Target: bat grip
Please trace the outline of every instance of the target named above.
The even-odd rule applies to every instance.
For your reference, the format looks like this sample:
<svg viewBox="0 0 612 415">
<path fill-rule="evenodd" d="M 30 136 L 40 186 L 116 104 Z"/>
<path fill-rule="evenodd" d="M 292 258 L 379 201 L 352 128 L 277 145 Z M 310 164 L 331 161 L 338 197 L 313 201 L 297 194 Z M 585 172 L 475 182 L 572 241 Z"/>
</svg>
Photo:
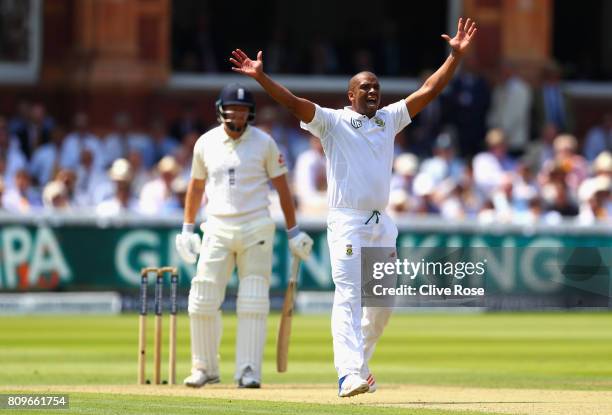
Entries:
<svg viewBox="0 0 612 415">
<path fill-rule="evenodd" d="M 295 255 L 292 255 L 291 262 L 291 268 L 289 281 L 297 282 L 298 273 L 300 265 L 300 258 Z"/>
</svg>

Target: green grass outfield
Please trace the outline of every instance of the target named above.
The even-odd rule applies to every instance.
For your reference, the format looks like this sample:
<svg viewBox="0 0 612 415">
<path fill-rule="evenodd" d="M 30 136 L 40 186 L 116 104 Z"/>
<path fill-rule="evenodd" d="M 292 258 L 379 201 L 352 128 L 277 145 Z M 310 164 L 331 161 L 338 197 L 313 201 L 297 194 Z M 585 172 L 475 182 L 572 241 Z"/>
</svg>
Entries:
<svg viewBox="0 0 612 415">
<path fill-rule="evenodd" d="M 393 317 L 370 365 L 381 389 L 401 384 L 497 388 L 605 391 L 612 391 L 612 313 L 560 313 L 418 314 L 398 314 Z M 53 390 L 54 385 L 132 385 L 136 382 L 137 356 L 137 315 L 123 315 L 110 317 L 57 316 L 39 317 L 1 317 L 0 322 L 0 385 L 4 391 L 26 386 L 47 385 Z M 71 409 L 65 413 L 193 413 L 194 409 L 202 409 L 202 413 L 293 413 L 315 414 L 372 413 L 371 408 L 355 399 L 347 405 L 216 399 L 206 398 L 205 387 L 201 397 L 145 396 L 138 393 L 123 395 L 70 392 Z M 336 380 L 333 366 L 329 315 L 294 317 L 288 373 L 275 373 L 275 343 L 278 315 L 271 315 L 264 361 L 264 386 L 278 384 L 329 384 L 331 390 Z M 236 318 L 232 314 L 224 316 L 224 335 L 221 346 L 221 376 L 223 384 L 231 384 L 233 380 Z M 179 382 L 190 370 L 188 317 L 179 315 L 177 378 Z M 378 408 L 375 413 L 455 414 L 462 412 L 446 410 Z M 153 317 L 149 317 L 148 372 L 151 377 Z M 167 342 L 165 338 L 162 372 L 165 379 Z"/>
</svg>

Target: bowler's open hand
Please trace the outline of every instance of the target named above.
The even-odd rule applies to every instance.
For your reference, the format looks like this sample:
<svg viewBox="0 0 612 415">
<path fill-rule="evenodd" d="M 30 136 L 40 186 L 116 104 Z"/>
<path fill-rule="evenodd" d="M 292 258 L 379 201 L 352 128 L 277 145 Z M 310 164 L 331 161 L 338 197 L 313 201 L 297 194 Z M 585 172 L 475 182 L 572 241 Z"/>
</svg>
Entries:
<svg viewBox="0 0 612 415">
<path fill-rule="evenodd" d="M 231 69 L 236 72 L 246 75 L 253 78 L 257 78 L 261 74 L 263 73 L 263 60 L 262 62 L 263 52 L 259 51 L 257 55 L 257 60 L 253 60 L 248 57 L 241 49 L 235 49 L 232 53 L 233 57 L 228 60 L 234 65 Z"/>
<path fill-rule="evenodd" d="M 470 45 L 473 38 L 477 31 L 476 25 L 474 21 L 469 18 L 464 23 L 463 18 L 459 18 L 458 24 L 457 33 L 454 38 L 450 38 L 450 36 L 446 34 L 441 35 L 449 44 L 452 49 L 454 55 L 459 56 L 463 56 L 463 55 Z"/>
</svg>

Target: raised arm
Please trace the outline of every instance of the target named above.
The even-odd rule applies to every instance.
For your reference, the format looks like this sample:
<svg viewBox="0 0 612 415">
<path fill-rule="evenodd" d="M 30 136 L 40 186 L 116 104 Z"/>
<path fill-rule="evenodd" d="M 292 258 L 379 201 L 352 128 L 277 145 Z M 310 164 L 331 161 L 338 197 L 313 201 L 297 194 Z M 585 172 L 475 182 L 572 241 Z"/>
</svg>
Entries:
<svg viewBox="0 0 612 415">
<path fill-rule="evenodd" d="M 281 105 L 286 108 L 301 121 L 306 123 L 310 123 L 314 117 L 315 111 L 315 105 L 311 101 L 296 96 L 283 86 L 270 78 L 263 70 L 262 50 L 257 53 L 257 60 L 251 60 L 241 49 L 237 49 L 232 52 L 233 57 L 229 59 L 233 65 L 232 70 L 250 77 L 256 80 L 268 94 L 272 98 Z"/>
<path fill-rule="evenodd" d="M 472 39 L 477 31 L 475 23 L 469 17 L 464 23 L 461 17 L 458 22 L 458 28 L 456 36 L 452 39 L 446 34 L 441 35 L 449 44 L 451 48 L 451 53 L 439 69 L 427 79 L 423 85 L 416 91 L 406 98 L 406 103 L 410 116 L 413 117 L 417 114 L 430 102 L 442 92 L 445 87 L 452 78 L 461 58 L 465 53 L 470 45 Z"/>
</svg>

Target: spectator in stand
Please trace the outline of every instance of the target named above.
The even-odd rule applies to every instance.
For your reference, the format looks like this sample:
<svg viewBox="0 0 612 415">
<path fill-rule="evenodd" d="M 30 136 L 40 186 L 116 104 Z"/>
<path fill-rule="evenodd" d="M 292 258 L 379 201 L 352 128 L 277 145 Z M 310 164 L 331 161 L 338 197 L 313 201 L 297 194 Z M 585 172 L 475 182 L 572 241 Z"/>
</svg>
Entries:
<svg viewBox="0 0 612 415">
<path fill-rule="evenodd" d="M 185 135 L 182 140 L 181 144 L 175 151 L 173 155 L 176 161 L 180 168 L 179 175 L 189 179 L 192 165 L 193 150 L 196 142 L 201 135 L 195 132 L 192 132 Z"/>
<path fill-rule="evenodd" d="M 132 178 L 132 191 L 135 195 L 139 195 L 144 187 L 151 179 L 150 170 L 145 167 L 142 160 L 142 155 L 139 151 L 135 150 L 130 150 L 126 158 L 130 164 L 131 168 Z"/>
<path fill-rule="evenodd" d="M 27 160 L 24 154 L 21 150 L 18 139 L 9 133 L 8 127 L 5 118 L 0 117 L 0 176 L 3 176 L 5 185 L 8 188 L 12 187 L 14 183 L 14 178 L 17 171 L 27 168 Z"/>
<path fill-rule="evenodd" d="M 87 113 L 80 111 L 75 114 L 73 122 L 74 126 L 74 131 L 67 135 L 63 141 L 61 151 L 61 155 L 57 158 L 61 167 L 75 170 L 80 163 L 82 149 L 88 149 L 94 155 L 101 155 L 100 140 L 97 136 L 90 131 L 89 126 L 89 119 Z"/>
<path fill-rule="evenodd" d="M 142 153 L 146 152 L 148 147 L 151 146 L 150 140 L 145 135 L 136 132 L 132 130 L 132 126 L 131 119 L 128 113 L 124 112 L 117 112 L 114 118 L 114 131 L 107 135 L 101 142 L 101 153 L 100 161 L 95 163 L 103 169 L 107 168 L 117 159 L 122 158 L 126 158 L 130 150 L 136 150 Z"/>
<path fill-rule="evenodd" d="M 513 184 L 513 193 L 512 195 L 515 214 L 522 215 L 530 209 L 530 202 L 538 195 L 535 178 L 531 171 L 525 163 L 519 163 L 517 166 L 516 173 L 511 176 Z"/>
<path fill-rule="evenodd" d="M 567 134 L 563 134 L 556 137 L 553 143 L 553 148 L 555 153 L 554 157 L 554 161 L 550 161 L 545 164 L 544 170 L 547 170 L 548 165 L 552 165 L 553 163 L 564 170 L 566 183 L 573 195 L 576 195 L 578 188 L 582 182 L 588 175 L 588 164 L 584 158 L 577 153 L 577 141 L 574 136 Z"/>
<path fill-rule="evenodd" d="M 21 149 L 28 160 L 30 159 L 35 149 L 39 146 L 48 142 L 50 138 L 50 134 L 54 124 L 52 118 L 48 116 L 44 105 L 40 103 L 36 103 L 31 106 L 28 116 L 27 123 L 23 125 L 15 133 L 19 140 Z"/>
<path fill-rule="evenodd" d="M 44 188 L 42 195 L 44 209 L 50 212 L 65 212 L 70 211 L 71 208 L 67 194 L 67 190 L 63 182 L 59 181 L 50 181 Z"/>
<path fill-rule="evenodd" d="M 390 186 L 391 190 L 396 190 L 400 189 L 406 192 L 408 199 L 413 198 L 414 196 L 414 179 L 418 171 L 419 161 L 415 155 L 411 153 L 404 153 L 396 157 L 393 164 L 393 173 Z"/>
<path fill-rule="evenodd" d="M 541 175 L 540 182 L 541 194 L 544 202 L 545 210 L 556 212 L 562 216 L 566 217 L 577 216 L 578 210 L 575 197 L 572 193 L 567 184 L 566 178 L 567 174 L 564 168 L 558 162 L 554 162 L 546 166 Z"/>
<path fill-rule="evenodd" d="M 478 213 L 482 208 L 485 198 L 483 194 L 477 186 L 476 186 L 471 162 L 467 163 L 462 176 L 459 181 L 461 192 L 462 205 L 467 217 L 472 218 L 477 217 Z"/>
<path fill-rule="evenodd" d="M 80 208 L 90 208 L 94 207 L 106 197 L 110 192 L 110 185 L 106 195 L 103 190 L 105 184 L 109 181 L 106 173 L 94 165 L 94 155 L 90 149 L 82 148 L 80 155 L 80 162 L 76 169 L 76 181 L 74 193 L 74 206 Z"/>
<path fill-rule="evenodd" d="M 41 189 L 55 176 L 59 168 L 60 155 L 64 140 L 65 134 L 64 128 L 60 126 L 56 126 L 51 132 L 51 138 L 49 142 L 38 147 L 32 155 L 29 166 L 29 169 L 33 183 Z"/>
<path fill-rule="evenodd" d="M 515 208 L 513 194 L 513 179 L 511 174 L 503 174 L 501 180 L 498 186 L 490 195 L 495 211 L 495 220 L 499 223 L 511 223 L 515 212 Z"/>
<path fill-rule="evenodd" d="M 511 154 L 515 155 L 519 155 L 523 153 L 529 140 L 530 124 L 530 116 L 532 101 L 532 93 L 528 84 L 519 76 L 517 68 L 515 64 L 509 62 L 505 62 L 500 69 L 500 83 L 494 88 L 492 96 L 492 104 L 487 117 L 487 123 L 489 128 L 498 128 L 502 130 L 506 136 L 507 146 Z"/>
<path fill-rule="evenodd" d="M 66 194 L 69 202 L 71 206 L 76 205 L 76 190 L 77 176 L 75 171 L 70 169 L 60 169 L 55 176 L 54 180 L 59 181 L 63 183 L 66 189 Z"/>
<path fill-rule="evenodd" d="M 413 185 L 414 193 L 417 198 L 417 205 L 414 211 L 419 214 L 434 215 L 440 214 L 440 211 L 436 197 L 435 181 L 428 174 L 420 173 L 415 177 Z"/>
<path fill-rule="evenodd" d="M 557 225 L 561 223 L 562 217 L 557 211 L 544 211 L 544 207 L 542 199 L 537 196 L 535 196 L 528 201 L 527 210 L 521 214 L 516 216 L 514 222 L 521 225 L 531 226 L 540 223 L 551 225 Z"/>
<path fill-rule="evenodd" d="M 602 122 L 600 125 L 595 126 L 589 130 L 586 136 L 583 151 L 584 155 L 588 161 L 593 161 L 602 151 L 612 151 L 612 112 L 604 114 Z"/>
<path fill-rule="evenodd" d="M 298 207 L 303 214 L 324 214 L 327 210 L 326 189 L 327 191 L 326 168 L 326 161 L 321 142 L 317 137 L 310 136 L 310 149 L 303 152 L 298 156 L 294 173 L 294 182 L 295 196 L 298 200 Z"/>
<path fill-rule="evenodd" d="M 482 139 L 486 133 L 486 120 L 491 98 L 490 89 L 486 81 L 477 71 L 477 62 L 474 53 L 464 58 L 461 70 L 457 76 L 452 80 L 443 96 L 445 104 L 445 113 L 450 123 L 456 127 L 457 131 L 458 147 L 462 157 L 472 157 L 482 150 Z"/>
<path fill-rule="evenodd" d="M 593 177 L 584 180 L 580 186 L 578 193 L 580 202 L 580 208 L 578 220 L 581 224 L 592 224 L 599 221 L 606 221 L 612 223 L 612 199 L 611 195 L 612 171 L 612 154 L 608 151 L 604 151 L 593 161 Z"/>
<path fill-rule="evenodd" d="M 128 151 L 125 157 L 132 163 L 131 158 L 133 153 L 138 153 L 139 165 L 146 169 L 143 159 L 154 152 L 154 143 L 152 139 L 147 135 L 143 133 L 139 132 L 134 132 L 130 137 L 128 148 Z M 134 170 L 135 175 L 136 174 L 137 170 Z M 136 166 L 132 165 L 133 169 Z"/>
<path fill-rule="evenodd" d="M 602 175 L 585 180 L 582 184 L 579 190 L 580 208 L 580 212 L 578 218 L 578 222 L 583 225 L 592 225 L 598 222 L 603 222 L 612 223 L 612 201 L 611 197 L 612 187 L 612 178 Z"/>
<path fill-rule="evenodd" d="M 477 221 L 482 224 L 485 225 L 496 223 L 496 212 L 495 207 L 491 199 L 486 199 L 477 215 Z"/>
<path fill-rule="evenodd" d="M 464 203 L 462 185 L 452 178 L 447 178 L 440 183 L 436 192 L 436 196 L 437 202 L 440 207 L 440 214 L 443 219 L 452 220 L 464 220 L 468 214 L 467 209 Z"/>
<path fill-rule="evenodd" d="M 101 143 L 100 155 L 98 162 L 101 169 L 107 169 L 115 160 L 123 157 L 127 152 L 128 142 L 129 116 L 124 112 L 117 112 L 113 118 L 114 130 L 102 138 Z"/>
<path fill-rule="evenodd" d="M 144 214 L 149 215 L 155 215 L 160 214 L 164 205 L 173 197 L 173 193 L 171 187 L 173 181 L 179 174 L 181 170 L 179 165 L 174 157 L 170 156 L 165 156 L 158 164 L 157 168 L 159 176 L 145 184 L 140 194 L 139 211 Z"/>
<path fill-rule="evenodd" d="M 198 117 L 193 105 L 190 103 L 184 103 L 180 116 L 171 125 L 169 133 L 176 141 L 181 141 L 187 134 L 195 132 L 199 136 L 206 132 L 205 124 Z"/>
<path fill-rule="evenodd" d="M 504 133 L 501 129 L 492 129 L 487 134 L 485 139 L 488 149 L 486 152 L 480 153 L 473 158 L 473 168 L 475 183 L 482 192 L 488 195 L 502 183 L 502 179 L 506 172 L 514 172 L 516 165 L 515 161 L 507 154 L 506 140 Z"/>
<path fill-rule="evenodd" d="M 152 169 L 164 156 L 173 154 L 178 146 L 178 142 L 166 133 L 166 127 L 160 117 L 151 122 L 149 134 L 150 132 L 151 145 L 142 155 L 143 163 L 146 169 Z"/>
<path fill-rule="evenodd" d="M 457 183 L 464 174 L 465 164 L 455 156 L 455 151 L 450 133 L 443 132 L 436 137 L 433 149 L 433 157 L 425 160 L 421 165 L 420 171 L 431 176 L 436 184 L 436 185 L 449 177 Z"/>
<path fill-rule="evenodd" d="M 600 153 L 598 157 L 594 160 L 593 165 L 593 172 L 595 176 L 606 176 L 612 178 L 612 153 L 609 151 L 605 151 Z"/>
<path fill-rule="evenodd" d="M 550 124 L 554 125 L 559 132 L 572 133 L 574 128 L 574 116 L 571 101 L 561 86 L 561 69 L 556 62 L 552 61 L 543 66 L 541 85 L 534 95 L 533 116 L 534 131 L 541 131 L 545 125 Z"/>
<path fill-rule="evenodd" d="M 388 211 L 391 215 L 396 216 L 414 212 L 420 207 L 420 201 L 414 192 L 414 178 L 417 173 L 419 164 L 418 158 L 414 154 L 408 153 L 403 153 L 396 157 L 393 164 L 393 174 L 391 179 L 390 192 Z"/>
<path fill-rule="evenodd" d="M 396 135 L 394 143 L 394 157 L 396 157 L 404 153 L 409 152 L 409 147 L 408 142 L 409 140 L 407 135 L 406 130 L 402 130 L 401 132 Z"/>
<path fill-rule="evenodd" d="M 558 134 L 558 129 L 554 124 L 548 123 L 543 126 L 540 137 L 533 142 L 529 144 L 525 155 L 523 159 L 525 163 L 532 173 L 536 174 L 541 171 L 545 164 L 554 158 L 554 152 L 553 143 Z"/>
<path fill-rule="evenodd" d="M 171 183 L 171 189 L 172 195 L 164 202 L 160 211 L 160 214 L 164 215 L 169 214 L 173 215 L 180 214 L 183 212 L 185 205 L 185 197 L 187 192 L 188 184 L 187 180 L 181 176 L 177 176 Z"/>
<path fill-rule="evenodd" d="M 40 194 L 32 187 L 29 173 L 24 168 L 16 172 L 14 180 L 14 186 L 6 191 L 3 196 L 3 204 L 6 209 L 7 210 L 13 213 L 24 214 L 28 214 L 32 213 L 41 207 L 42 203 L 41 204 Z"/>
<path fill-rule="evenodd" d="M 131 167 L 127 160 L 122 158 L 114 161 L 108 173 L 110 179 L 114 184 L 114 190 L 112 196 L 97 205 L 96 210 L 96 215 L 107 217 L 115 216 L 126 213 L 138 213 L 138 200 L 134 196 L 131 189 L 131 182 L 132 178 Z"/>
<path fill-rule="evenodd" d="M 15 115 L 10 118 L 8 125 L 10 135 L 15 135 L 16 137 L 17 132 L 26 129 L 28 123 L 31 106 L 30 102 L 22 98 L 17 105 L 17 110 Z"/>
</svg>

